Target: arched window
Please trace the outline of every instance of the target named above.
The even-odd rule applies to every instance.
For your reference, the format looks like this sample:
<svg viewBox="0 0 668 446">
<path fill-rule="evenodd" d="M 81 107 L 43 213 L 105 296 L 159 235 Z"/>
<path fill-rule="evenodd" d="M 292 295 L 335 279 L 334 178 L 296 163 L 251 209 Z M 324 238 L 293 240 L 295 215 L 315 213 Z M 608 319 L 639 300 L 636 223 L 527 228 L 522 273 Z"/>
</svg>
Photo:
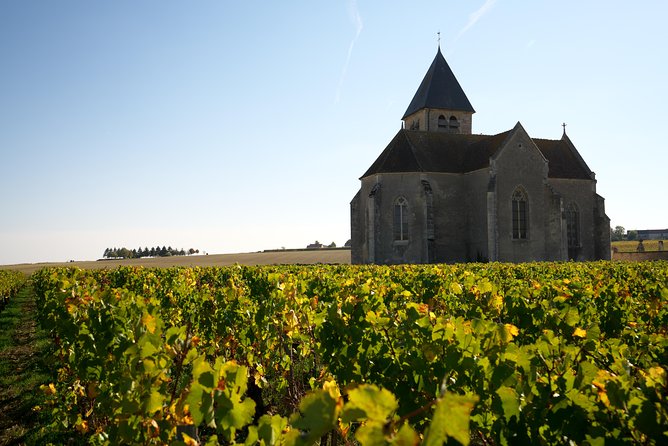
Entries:
<svg viewBox="0 0 668 446">
<path fill-rule="evenodd" d="M 455 116 L 451 116 L 449 119 L 449 129 L 454 132 L 457 132 L 459 128 L 459 122 Z"/>
<path fill-rule="evenodd" d="M 570 203 L 566 209 L 566 215 L 567 237 L 568 246 L 569 250 L 580 247 L 580 240 L 579 213 L 577 205 L 574 203 Z"/>
<path fill-rule="evenodd" d="M 441 128 L 446 129 L 448 126 L 448 121 L 447 121 L 445 116 L 443 115 L 439 115 L 438 120 L 438 128 Z"/>
<path fill-rule="evenodd" d="M 514 191 L 512 198 L 512 238 L 517 240 L 528 239 L 528 202 L 527 195 L 523 188 L 519 187 Z"/>
<path fill-rule="evenodd" d="M 406 198 L 400 197 L 395 200 L 394 207 L 394 241 L 407 241 L 409 236 L 408 231 L 408 204 Z"/>
<path fill-rule="evenodd" d="M 410 130 L 419 130 L 420 126 L 420 124 L 419 119 L 417 120 L 412 121 L 411 125 Z"/>
</svg>

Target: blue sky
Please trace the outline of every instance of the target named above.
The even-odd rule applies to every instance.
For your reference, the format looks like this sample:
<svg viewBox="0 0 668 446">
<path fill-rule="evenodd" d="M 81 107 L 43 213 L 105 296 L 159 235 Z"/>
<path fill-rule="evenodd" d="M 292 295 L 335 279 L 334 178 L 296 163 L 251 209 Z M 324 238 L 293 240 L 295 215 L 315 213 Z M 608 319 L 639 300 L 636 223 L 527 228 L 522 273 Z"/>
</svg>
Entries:
<svg viewBox="0 0 668 446">
<path fill-rule="evenodd" d="M 106 247 L 171 245 L 180 248 L 195 247 L 210 253 L 244 252 L 283 247 L 302 247 L 315 240 L 342 245 L 349 237 L 349 203 L 359 187 L 359 178 L 400 128 L 401 117 L 437 51 L 436 32 L 440 31 L 442 51 L 475 109 L 473 132 L 491 134 L 511 129 L 519 120 L 533 138 L 559 139 L 565 121 L 568 135 L 596 175 L 612 224 L 628 228 L 668 228 L 668 207 L 665 197 L 668 156 L 663 132 L 668 118 L 667 3 L 662 1 L 475 1 L 289 1 L 285 2 L 169 1 L 56 1 L 4 0 L 0 8 L 0 264 L 99 258 Z"/>
</svg>

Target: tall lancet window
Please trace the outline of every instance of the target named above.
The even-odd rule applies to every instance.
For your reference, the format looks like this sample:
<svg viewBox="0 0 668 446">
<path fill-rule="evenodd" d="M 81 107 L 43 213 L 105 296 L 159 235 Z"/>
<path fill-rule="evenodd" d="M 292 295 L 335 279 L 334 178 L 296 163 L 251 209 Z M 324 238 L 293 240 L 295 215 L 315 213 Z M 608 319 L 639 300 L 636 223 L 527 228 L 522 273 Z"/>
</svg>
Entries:
<svg viewBox="0 0 668 446">
<path fill-rule="evenodd" d="M 407 241 L 409 237 L 408 226 L 408 204 L 406 198 L 400 197 L 395 200 L 394 207 L 394 241 Z"/>
<path fill-rule="evenodd" d="M 512 195 L 512 238 L 517 240 L 528 239 L 528 202 L 527 195 L 523 188 L 518 187 Z"/>
</svg>

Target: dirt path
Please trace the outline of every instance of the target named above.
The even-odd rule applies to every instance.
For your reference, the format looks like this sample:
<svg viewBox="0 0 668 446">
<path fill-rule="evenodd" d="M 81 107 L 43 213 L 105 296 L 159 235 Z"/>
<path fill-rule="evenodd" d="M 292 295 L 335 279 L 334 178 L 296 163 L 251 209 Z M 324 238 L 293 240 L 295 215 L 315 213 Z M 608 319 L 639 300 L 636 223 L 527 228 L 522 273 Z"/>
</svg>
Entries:
<svg viewBox="0 0 668 446">
<path fill-rule="evenodd" d="M 32 409 L 39 401 L 40 395 L 39 386 L 49 380 L 49 368 L 46 362 L 45 348 L 49 344 L 43 332 L 37 328 L 35 300 L 30 287 L 26 286 L 0 313 L 0 446 L 20 444 L 26 443 L 28 434 L 36 430 L 39 412 Z"/>
</svg>

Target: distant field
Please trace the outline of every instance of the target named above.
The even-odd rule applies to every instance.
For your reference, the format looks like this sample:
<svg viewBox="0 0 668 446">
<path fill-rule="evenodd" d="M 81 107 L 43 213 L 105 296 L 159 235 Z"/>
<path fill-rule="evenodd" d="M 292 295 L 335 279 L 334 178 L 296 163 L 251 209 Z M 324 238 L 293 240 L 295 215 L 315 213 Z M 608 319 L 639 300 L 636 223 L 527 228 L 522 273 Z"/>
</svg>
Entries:
<svg viewBox="0 0 668 446">
<path fill-rule="evenodd" d="M 617 248 L 618 252 L 636 252 L 638 244 L 638 241 L 614 241 L 610 244 L 612 248 Z M 649 251 L 658 251 L 658 240 L 644 240 L 643 243 L 646 252 Z M 664 250 L 668 250 L 668 241 L 664 241 Z"/>
<path fill-rule="evenodd" d="M 318 263 L 339 264 L 350 264 L 350 249 L 316 249 L 316 250 L 280 251 L 249 253 L 185 256 L 115 260 L 50 263 L 44 263 L 9 265 L 0 265 L 0 269 L 11 269 L 30 274 L 44 267 L 55 266 L 75 266 L 85 269 L 92 269 L 113 268 L 117 266 L 139 266 L 161 268 L 180 266 L 225 266 L 237 263 L 245 265 L 298 264 L 314 264 Z"/>
</svg>

